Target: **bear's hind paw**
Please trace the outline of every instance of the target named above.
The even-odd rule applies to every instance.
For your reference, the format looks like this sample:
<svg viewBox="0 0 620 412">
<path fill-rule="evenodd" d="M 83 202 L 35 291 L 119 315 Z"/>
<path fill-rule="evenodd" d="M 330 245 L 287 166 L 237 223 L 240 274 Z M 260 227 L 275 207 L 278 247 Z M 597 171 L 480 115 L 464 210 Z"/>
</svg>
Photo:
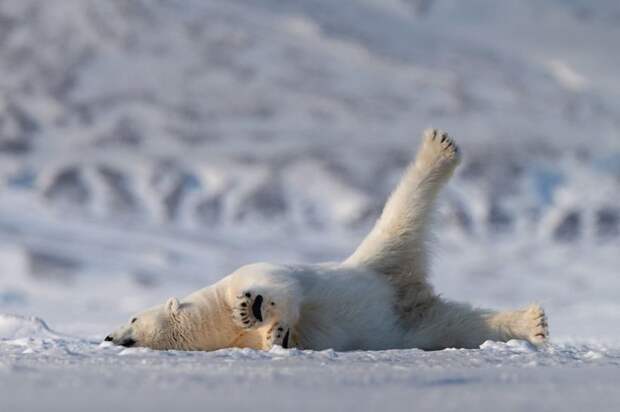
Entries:
<svg viewBox="0 0 620 412">
<path fill-rule="evenodd" d="M 526 309 L 526 316 L 529 322 L 529 340 L 536 345 L 541 345 L 547 342 L 549 337 L 549 332 L 547 316 L 543 309 L 538 305 L 532 305 Z"/>
<path fill-rule="evenodd" d="M 542 307 L 536 304 L 533 304 L 516 313 L 520 314 L 514 322 L 513 327 L 516 332 L 515 337 L 527 340 L 531 343 L 538 346 L 545 344 L 549 338 L 549 330 L 547 317 Z"/>
<path fill-rule="evenodd" d="M 433 168 L 437 167 L 451 169 L 459 163 L 460 159 L 460 152 L 458 147 L 452 138 L 445 132 L 435 129 L 428 129 L 424 131 L 423 140 L 423 144 L 417 159 L 419 165 L 423 167 Z"/>
</svg>

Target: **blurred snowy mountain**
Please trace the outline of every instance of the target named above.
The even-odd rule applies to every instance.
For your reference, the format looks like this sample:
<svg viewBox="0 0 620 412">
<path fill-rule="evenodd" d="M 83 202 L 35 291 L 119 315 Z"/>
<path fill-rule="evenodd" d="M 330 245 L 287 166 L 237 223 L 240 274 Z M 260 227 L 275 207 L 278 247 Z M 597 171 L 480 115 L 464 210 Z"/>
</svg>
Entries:
<svg viewBox="0 0 620 412">
<path fill-rule="evenodd" d="M 615 52 L 620 35 L 620 2 L 609 0 L 494 1 L 490 0 L 250 0 L 6 0 L 0 1 L 0 257 L 0 310 L 36 311 L 48 297 L 51 307 L 67 295 L 66 286 L 81 282 L 82 306 L 106 318 L 104 288 L 139 297 L 116 309 L 125 314 L 158 296 L 186 289 L 207 283 L 246 261 L 334 259 L 345 256 L 375 219 L 384 200 L 414 152 L 422 130 L 430 125 L 448 130 L 464 148 L 464 162 L 441 202 L 439 238 L 455 239 L 460 251 L 474 249 L 484 258 L 487 242 L 560 248 L 571 243 L 587 251 L 600 245 L 618 250 L 620 234 L 620 54 Z M 610 288 L 607 280 L 583 287 L 584 272 L 577 273 L 571 285 L 596 300 Z M 617 260 L 593 256 L 583 271 L 594 269 L 610 280 Z M 522 269 L 556 271 L 545 257 L 533 258 L 529 248 Z M 513 300 L 543 298 L 526 289 L 511 296 Z M 484 301 L 485 291 L 455 291 L 459 294 Z M 456 256 L 442 267 L 467 265 L 467 257 Z M 513 277 L 497 284 L 508 290 L 521 282 Z M 490 293 L 496 301 L 505 302 L 506 290 Z M 560 307 L 566 295 L 547 297 Z M 452 285 L 468 285 L 471 276 Z M 525 259 L 520 253 L 510 263 Z M 80 324 L 74 330 L 92 330 Z"/>
<path fill-rule="evenodd" d="M 620 177 L 619 92 L 617 84 L 597 71 L 612 58 L 613 35 L 603 44 L 591 27 L 604 25 L 620 39 L 620 6 L 615 2 L 511 2 L 510 6 L 490 1 L 463 2 L 331 1 L 213 1 L 19 1 L 0 2 L 2 84 L 0 135 L 3 193 L 27 190 L 37 195 L 36 202 L 114 221 L 124 218 L 141 219 L 148 223 L 172 222 L 189 229 L 236 226 L 245 221 L 319 229 L 368 223 L 415 148 L 421 129 L 429 125 L 446 128 L 461 141 L 466 153 L 458 184 L 452 185 L 449 206 L 461 229 L 479 234 L 499 230 L 541 231 L 543 236 L 572 239 L 592 232 L 596 236 L 618 235 L 620 223 L 619 181 Z M 568 40 L 574 36 L 589 47 L 584 50 Z M 560 37 L 557 27 L 571 27 L 570 33 Z"/>
</svg>

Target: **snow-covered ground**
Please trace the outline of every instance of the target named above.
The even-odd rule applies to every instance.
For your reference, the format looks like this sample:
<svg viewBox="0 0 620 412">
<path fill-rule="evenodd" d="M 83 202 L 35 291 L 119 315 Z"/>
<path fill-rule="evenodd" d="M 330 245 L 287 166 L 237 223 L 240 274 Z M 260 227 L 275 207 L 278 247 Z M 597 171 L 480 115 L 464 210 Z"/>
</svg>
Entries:
<svg viewBox="0 0 620 412">
<path fill-rule="evenodd" d="M 0 2 L 0 410 L 167 409 L 201 406 L 214 408 L 372 410 L 401 409 L 478 410 L 487 402 L 504 410 L 618 410 L 620 397 L 615 389 L 620 377 L 620 86 L 619 68 L 620 6 L 615 0 L 468 0 L 220 0 L 7 0 Z M 504 309 L 536 301 L 547 307 L 553 343 L 539 352 L 521 342 L 484 344 L 480 350 L 358 352 L 354 353 L 232 350 L 209 353 L 167 353 L 99 346 L 100 339 L 135 311 L 211 283 L 243 264 L 255 261 L 304 262 L 339 259 L 349 254 L 366 232 L 417 145 L 423 127 L 444 127 L 464 149 L 464 163 L 444 194 L 438 211 L 433 282 L 446 297 Z"/>
<path fill-rule="evenodd" d="M 317 352 L 275 348 L 269 352 L 236 349 L 211 352 L 159 352 L 138 348 L 121 348 L 57 335 L 36 319 L 17 319 L 5 316 L 0 319 L 0 332 L 12 327 L 17 339 L 3 342 L 0 375 L 3 391 L 0 406 L 3 411 L 32 410 L 58 411 L 77 410 L 107 411 L 112 410 L 192 410 L 198 405 L 205 410 L 358 410 L 362 411 L 443 410 L 456 411 L 485 409 L 542 411 L 575 410 L 615 411 L 620 401 L 617 385 L 620 374 L 620 350 L 603 345 L 557 344 L 538 351 L 521 340 L 502 343 L 487 342 L 478 350 L 447 350 L 436 352 L 424 352 L 416 349 L 373 352 L 340 353 L 329 350 Z"/>
</svg>

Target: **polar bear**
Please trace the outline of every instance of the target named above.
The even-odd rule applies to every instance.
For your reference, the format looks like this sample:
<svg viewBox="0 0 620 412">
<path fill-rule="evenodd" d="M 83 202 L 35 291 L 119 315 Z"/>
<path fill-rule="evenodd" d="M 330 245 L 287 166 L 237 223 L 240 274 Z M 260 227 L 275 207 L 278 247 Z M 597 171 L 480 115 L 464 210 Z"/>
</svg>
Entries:
<svg viewBox="0 0 620 412">
<path fill-rule="evenodd" d="M 137 314 L 125 325 L 104 339 L 115 344 L 126 346 L 141 346 L 155 349 L 210 350 L 232 347 L 268 349 L 275 345 L 317 350 L 330 348 L 338 351 L 413 348 L 432 350 L 447 348 L 475 348 L 487 340 L 524 339 L 536 345 L 544 344 L 548 338 L 547 319 L 542 308 L 535 304 L 519 310 L 501 312 L 474 308 L 469 305 L 445 300 L 435 293 L 429 282 L 428 232 L 436 196 L 460 161 L 460 150 L 447 134 L 435 129 L 426 130 L 417 156 L 388 200 L 380 217 L 372 230 L 353 254 L 342 262 L 311 265 L 280 265 L 261 263 L 244 266 L 221 280 L 182 299 L 170 298 L 166 303 Z"/>
</svg>

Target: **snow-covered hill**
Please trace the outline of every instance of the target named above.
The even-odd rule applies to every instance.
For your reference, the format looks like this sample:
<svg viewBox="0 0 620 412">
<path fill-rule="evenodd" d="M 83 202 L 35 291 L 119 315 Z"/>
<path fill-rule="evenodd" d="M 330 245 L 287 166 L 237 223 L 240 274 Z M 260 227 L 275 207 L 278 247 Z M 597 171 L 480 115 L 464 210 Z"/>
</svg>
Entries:
<svg viewBox="0 0 620 412">
<path fill-rule="evenodd" d="M 464 150 L 464 163 L 444 194 L 438 213 L 434 277 L 437 289 L 449 297 L 502 308 L 538 301 L 548 309 L 555 350 L 566 350 L 549 371 L 537 369 L 535 382 L 553 378 L 555 367 L 573 366 L 599 347 L 616 354 L 620 336 L 619 267 L 620 223 L 620 54 L 615 52 L 620 34 L 620 5 L 615 0 L 468 0 L 149 0 L 0 0 L 0 312 L 40 317 L 61 332 L 80 337 L 73 348 L 64 335 L 43 335 L 17 321 L 0 320 L 0 382 L 16 373 L 33 385 L 38 378 L 23 371 L 45 369 L 46 350 L 62 352 L 51 363 L 83 365 L 108 362 L 124 371 L 115 351 L 92 344 L 134 311 L 206 285 L 245 263 L 261 260 L 286 261 L 332 260 L 346 256 L 369 228 L 406 163 L 412 158 L 422 129 L 431 126 L 449 130 Z M 452 359 L 461 355 L 493 368 L 497 361 L 486 359 L 485 350 L 427 355 L 414 351 L 380 359 L 393 367 L 405 358 L 403 369 L 425 369 L 416 394 L 421 396 L 425 373 L 444 360 L 464 375 L 472 365 Z M 301 354 L 305 367 L 284 372 L 269 368 L 267 374 L 317 373 L 314 354 Z M 596 370 L 566 375 L 567 382 L 577 383 L 581 373 L 601 382 L 614 376 Z M 508 368 L 532 361 L 519 357 L 512 364 L 503 348 L 491 357 Z M 187 355 L 206 368 L 220 355 Z M 259 366 L 247 366 L 256 378 L 264 364 L 278 364 L 268 355 Z M 145 362 L 165 362 L 169 355 L 148 353 Z M 332 380 L 360 389 L 358 377 Z M 531 354 L 544 370 L 549 352 Z M 614 367 L 617 356 L 604 356 L 596 363 Z M 187 382 L 194 375 L 181 367 L 177 382 Z M 380 376 L 406 386 L 392 371 Z M 496 389 L 511 380 L 493 375 Z M 529 383 L 515 393 L 520 396 L 533 389 Z M 438 372 L 437 379 L 451 379 L 452 372 Z M 357 354 L 352 363 L 373 354 Z M 343 376 L 358 370 L 342 368 Z"/>
<path fill-rule="evenodd" d="M 620 228 L 617 188 L 620 165 L 618 122 L 620 92 L 613 69 L 620 59 L 611 52 L 619 35 L 620 8 L 613 2 L 539 2 L 447 1 L 427 2 L 385 1 L 212 1 L 28 1 L 4 1 L 1 7 L 3 26 L 0 67 L 2 79 L 0 146 L 3 193 L 30 191 L 44 207 L 115 222 L 128 219 L 152 226 L 167 222 L 189 231 L 200 232 L 251 223 L 319 229 L 367 225 L 415 147 L 421 130 L 429 124 L 448 129 L 459 139 L 468 156 L 446 206 L 456 215 L 455 227 L 480 234 L 508 229 L 553 238 L 617 236 Z M 593 197 L 589 208 L 578 205 L 581 196 Z M 416 13 L 424 2 L 429 10 Z"/>
</svg>

